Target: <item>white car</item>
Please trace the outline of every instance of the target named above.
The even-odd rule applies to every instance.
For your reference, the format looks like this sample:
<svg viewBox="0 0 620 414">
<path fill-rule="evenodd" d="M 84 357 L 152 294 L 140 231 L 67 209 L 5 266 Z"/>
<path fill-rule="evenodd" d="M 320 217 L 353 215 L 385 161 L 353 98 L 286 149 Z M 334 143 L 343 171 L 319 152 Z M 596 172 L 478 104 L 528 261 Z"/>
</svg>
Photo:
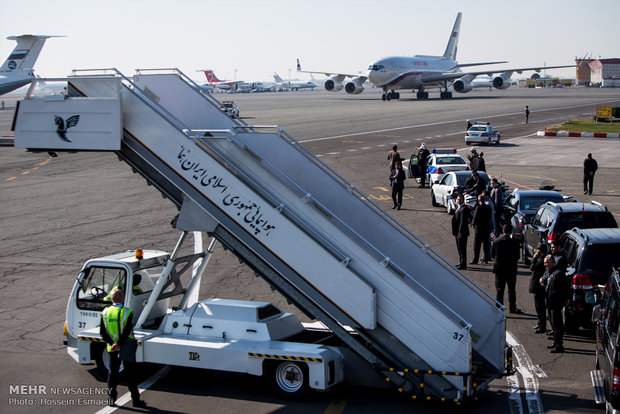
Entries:
<svg viewBox="0 0 620 414">
<path fill-rule="evenodd" d="M 445 174 L 451 171 L 464 171 L 469 170 L 466 160 L 460 155 L 456 153 L 456 149 L 452 148 L 439 148 L 431 150 L 431 154 L 428 159 L 426 170 L 426 181 L 431 187 L 442 179 Z M 418 156 L 415 154 L 411 156 L 408 171 L 409 178 L 415 178 L 418 183 L 420 182 L 420 173 L 417 168 Z"/>
<path fill-rule="evenodd" d="M 239 109 L 237 105 L 234 101 L 222 101 L 223 106 L 222 110 L 226 110 L 230 112 L 235 116 L 238 117 L 239 115 Z"/>
<path fill-rule="evenodd" d="M 456 210 L 456 195 L 462 192 L 465 188 L 466 182 L 473 174 L 469 171 L 453 171 L 444 175 L 442 179 L 431 188 L 431 201 L 433 206 L 444 206 L 449 214 L 453 214 Z M 487 187 L 491 178 L 481 170 L 478 174 Z M 468 197 L 471 198 L 475 200 L 476 197 Z M 469 201 L 466 196 L 466 202 Z"/>
<path fill-rule="evenodd" d="M 482 123 L 476 122 L 473 126 L 468 129 L 465 136 L 465 142 L 467 145 L 472 144 L 481 144 L 490 145 L 491 143 L 500 144 L 500 132 L 494 129 L 488 122 Z"/>
</svg>

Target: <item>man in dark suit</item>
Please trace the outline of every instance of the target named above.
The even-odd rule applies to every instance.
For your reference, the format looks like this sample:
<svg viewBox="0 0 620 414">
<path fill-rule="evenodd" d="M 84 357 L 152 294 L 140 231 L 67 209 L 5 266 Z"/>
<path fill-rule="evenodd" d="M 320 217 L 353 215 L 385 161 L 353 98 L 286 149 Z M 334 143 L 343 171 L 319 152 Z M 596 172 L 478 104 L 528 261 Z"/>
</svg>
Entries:
<svg viewBox="0 0 620 414">
<path fill-rule="evenodd" d="M 465 204 L 463 195 L 459 194 L 456 199 L 458 207 L 452 219 L 452 233 L 455 237 L 457 248 L 459 255 L 459 262 L 456 266 L 457 269 L 465 270 L 467 267 L 466 251 L 467 243 L 467 239 L 469 235 L 469 221 L 470 213 L 468 208 Z"/>
<path fill-rule="evenodd" d="M 472 225 L 474 228 L 474 255 L 470 264 L 477 264 L 480 254 L 481 245 L 484 245 L 484 255 L 483 262 L 487 264 L 489 259 L 486 254 L 489 250 L 489 241 L 491 229 L 492 209 L 485 202 L 485 196 L 481 194 L 478 197 L 478 204 L 475 210 L 472 221 Z"/>
<path fill-rule="evenodd" d="M 401 210 L 402 201 L 404 186 L 404 180 L 407 178 L 402 166 L 402 163 L 399 159 L 395 164 L 394 169 L 391 174 L 390 178 L 392 189 L 392 199 L 394 204 L 393 209 Z"/>
<path fill-rule="evenodd" d="M 564 351 L 563 340 L 564 327 L 562 310 L 566 303 L 570 293 L 569 281 L 564 270 L 560 264 L 558 256 L 549 255 L 544 259 L 544 263 L 547 270 L 540 282 L 546 285 L 547 299 L 547 305 L 549 310 L 553 334 L 553 344 L 548 346 L 552 353 L 561 353 Z"/>
<path fill-rule="evenodd" d="M 512 224 L 505 224 L 502 229 L 503 234 L 494 240 L 492 251 L 492 255 L 494 260 L 493 271 L 495 275 L 496 295 L 496 300 L 503 305 L 504 292 L 506 285 L 508 286 L 508 297 L 510 313 L 520 314 L 522 311 L 516 307 L 516 282 L 518 263 L 520 256 L 520 250 L 519 243 L 511 237 L 512 229 Z"/>
</svg>

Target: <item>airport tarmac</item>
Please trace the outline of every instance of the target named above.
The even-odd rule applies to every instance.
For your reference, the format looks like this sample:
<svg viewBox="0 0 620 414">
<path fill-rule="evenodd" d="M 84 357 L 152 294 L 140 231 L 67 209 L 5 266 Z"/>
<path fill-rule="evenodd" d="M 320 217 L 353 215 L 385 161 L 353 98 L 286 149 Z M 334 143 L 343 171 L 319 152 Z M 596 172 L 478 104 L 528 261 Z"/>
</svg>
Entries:
<svg viewBox="0 0 620 414">
<path fill-rule="evenodd" d="M 62 345 L 62 328 L 67 296 L 82 263 L 90 258 L 137 247 L 172 250 L 179 234 L 169 224 L 177 210 L 113 154 L 90 153 L 60 154 L 55 159 L 44 153 L 34 154 L 15 148 L 0 148 L 0 205 L 3 231 L 0 240 L 0 326 L 5 334 L 0 346 L 4 374 L 0 380 L 0 406 L 3 412 L 97 412 L 99 406 L 78 406 L 75 394 L 64 398 L 69 407 L 43 405 L 40 399 L 20 396 L 36 403 L 36 407 L 9 404 L 9 386 L 41 384 L 51 387 L 105 387 L 92 368 L 73 363 Z M 445 102 L 436 98 L 417 102 L 410 93 L 402 93 L 400 101 L 382 102 L 378 90 L 369 90 L 357 96 L 316 91 L 228 95 L 215 94 L 219 100 L 236 100 L 243 120 L 252 125 L 278 125 L 318 155 L 320 159 L 387 210 L 392 207 L 388 191 L 387 151 L 396 143 L 406 159 L 422 141 L 431 147 L 454 147 L 467 152 L 463 139 L 466 119 L 491 121 L 502 133 L 502 144 L 483 148 L 489 173 L 504 178 L 511 187 L 537 188 L 547 182 L 580 200 L 599 200 L 620 218 L 619 139 L 535 137 L 536 130 L 573 118 L 591 116 L 597 104 L 620 106 L 618 90 L 575 87 L 560 89 L 535 89 L 513 88 L 503 91 L 474 91 Z M 519 352 L 520 373 L 507 379 L 498 379 L 475 401 L 458 408 L 463 412 L 539 412 L 599 412 L 593 401 L 589 373 L 594 366 L 594 343 L 588 335 L 566 337 L 567 352 L 561 355 L 548 354 L 545 339 L 531 333 L 535 322 L 533 302 L 526 290 L 530 271 L 520 265 L 517 299 L 525 315 L 508 316 L 507 329 Z M 271 396 L 259 378 L 173 368 L 142 395 L 153 409 L 169 412 L 236 412 L 373 413 L 378 411 L 405 412 L 450 412 L 453 406 L 408 401 L 392 392 L 338 388 L 329 393 L 312 394 L 305 402 L 287 402 Z M 288 311 L 296 310 L 229 253 L 217 248 L 201 287 L 202 297 L 267 300 Z M 412 179 L 406 182 L 403 210 L 393 212 L 394 217 L 451 262 L 456 262 L 456 252 L 446 209 L 431 207 L 429 189 L 419 189 Z M 593 197 L 582 196 L 582 161 L 590 151 L 599 162 Z M 489 265 L 472 266 L 465 274 L 493 295 L 493 276 Z M 15 100 L 7 99 L 7 109 L 0 111 L 0 136 L 8 134 Z M 523 108 L 530 105 L 530 124 L 524 124 Z M 160 367 L 147 367 L 145 380 Z"/>
</svg>

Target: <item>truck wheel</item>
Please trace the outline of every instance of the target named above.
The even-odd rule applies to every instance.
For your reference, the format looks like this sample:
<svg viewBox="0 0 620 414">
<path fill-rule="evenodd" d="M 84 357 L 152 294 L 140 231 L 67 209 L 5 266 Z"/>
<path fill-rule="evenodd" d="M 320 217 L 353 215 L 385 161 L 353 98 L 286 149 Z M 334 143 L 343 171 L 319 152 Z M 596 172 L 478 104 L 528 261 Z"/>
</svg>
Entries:
<svg viewBox="0 0 620 414">
<path fill-rule="evenodd" d="M 94 351 L 96 354 L 96 358 L 97 371 L 100 377 L 107 380 L 108 375 L 110 367 L 110 356 L 105 346 L 104 347 L 100 347 Z M 122 361 L 119 369 L 119 373 L 123 371 L 124 367 Z"/>
<path fill-rule="evenodd" d="M 294 399 L 298 398 L 307 392 L 308 388 L 308 372 L 307 365 L 289 361 L 284 361 L 276 364 L 272 365 L 269 375 L 269 384 L 272 390 L 279 396 L 288 399 Z"/>
</svg>

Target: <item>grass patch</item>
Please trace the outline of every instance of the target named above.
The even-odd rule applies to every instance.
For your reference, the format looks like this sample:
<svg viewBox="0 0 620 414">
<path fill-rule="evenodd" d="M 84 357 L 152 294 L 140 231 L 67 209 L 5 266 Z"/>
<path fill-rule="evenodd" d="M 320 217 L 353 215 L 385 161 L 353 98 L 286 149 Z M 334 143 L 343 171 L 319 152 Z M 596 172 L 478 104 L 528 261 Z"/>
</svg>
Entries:
<svg viewBox="0 0 620 414">
<path fill-rule="evenodd" d="M 614 133 L 620 133 L 620 121 L 616 121 L 612 123 L 604 121 L 600 121 L 597 123 L 592 119 L 586 119 L 584 120 L 573 120 L 557 126 L 546 128 L 547 131 L 558 131 L 581 132 L 591 132 Z"/>
</svg>

